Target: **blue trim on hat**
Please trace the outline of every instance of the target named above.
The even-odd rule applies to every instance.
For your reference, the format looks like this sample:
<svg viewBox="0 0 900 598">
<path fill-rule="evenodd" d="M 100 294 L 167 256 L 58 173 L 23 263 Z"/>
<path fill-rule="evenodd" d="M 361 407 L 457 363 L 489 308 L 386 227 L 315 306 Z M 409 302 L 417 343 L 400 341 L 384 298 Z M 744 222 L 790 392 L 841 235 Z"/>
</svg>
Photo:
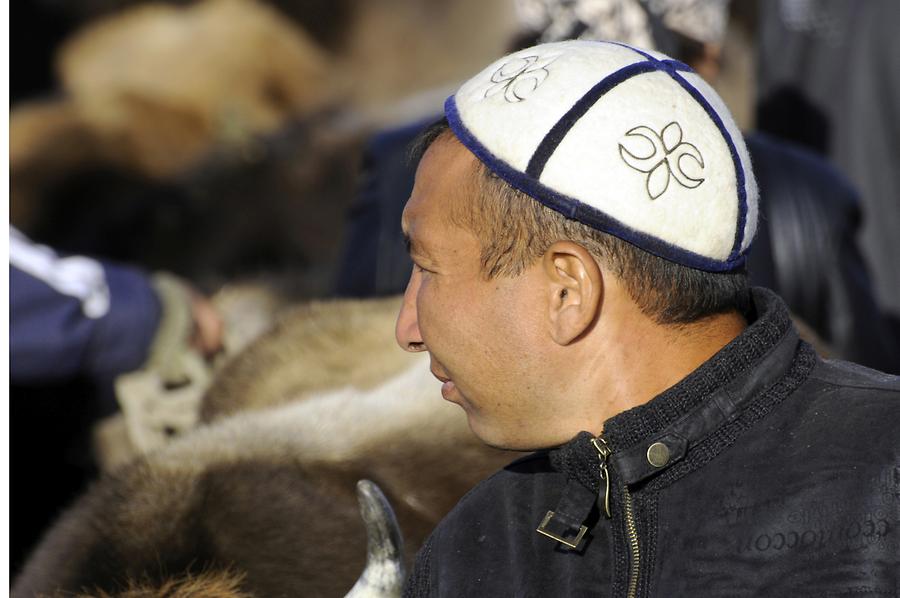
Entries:
<svg viewBox="0 0 900 598">
<path fill-rule="evenodd" d="M 550 157 L 571 129 L 601 97 L 618 85 L 637 75 L 658 70 L 656 65 L 647 61 L 642 61 L 622 68 L 607 76 L 595 85 L 572 106 L 549 131 L 539 143 L 526 168 L 526 173 L 535 179 L 539 179 Z"/>
<path fill-rule="evenodd" d="M 492 171 L 512 186 L 544 205 L 570 218 L 617 237 L 657 256 L 689 267 L 714 272 L 721 272 L 736 269 L 744 264 L 746 255 L 739 255 L 724 262 L 712 259 L 679 247 L 648 234 L 637 231 L 605 213 L 576 199 L 553 190 L 527 174 L 516 169 L 492 153 L 473 135 L 463 123 L 458 111 L 454 96 L 450 96 L 445 103 L 445 114 L 452 130 L 461 143 Z"/>
<path fill-rule="evenodd" d="M 677 73 L 670 73 L 673 78 L 701 105 L 716 125 L 727 144 L 735 167 L 739 211 L 734 243 L 729 260 L 735 259 L 741 252 L 741 246 L 744 238 L 748 208 L 745 171 L 734 141 L 732 137 L 720 116 L 702 93 L 688 81 Z"/>
<path fill-rule="evenodd" d="M 635 51 L 647 57 L 649 60 L 631 64 L 616 71 L 604 78 L 580 98 L 549 131 L 538 145 L 527 166 L 526 173 L 538 179 L 541 175 L 546 164 L 558 146 L 573 127 L 601 97 L 618 85 L 639 74 L 660 71 L 668 73 L 672 78 L 677 78 L 677 71 L 682 70 L 693 72 L 688 66 L 678 61 L 672 60 L 661 61 L 636 49 Z M 629 48 L 623 44 L 615 44 Z"/>
<path fill-rule="evenodd" d="M 668 58 L 664 60 L 655 57 L 648 52 L 639 48 L 622 42 L 605 40 L 603 43 L 619 46 L 630 50 L 640 55 L 650 62 L 658 62 L 671 65 L 673 67 L 677 70 L 681 70 L 694 72 L 690 66 L 680 61 L 674 59 Z"/>
</svg>

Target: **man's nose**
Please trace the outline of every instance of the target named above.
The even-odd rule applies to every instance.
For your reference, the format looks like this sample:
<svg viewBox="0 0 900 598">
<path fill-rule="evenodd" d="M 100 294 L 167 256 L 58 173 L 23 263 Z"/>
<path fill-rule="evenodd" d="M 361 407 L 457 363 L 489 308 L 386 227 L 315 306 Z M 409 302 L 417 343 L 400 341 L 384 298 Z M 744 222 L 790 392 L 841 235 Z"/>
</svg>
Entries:
<svg viewBox="0 0 900 598">
<path fill-rule="evenodd" d="M 416 303 L 418 287 L 417 273 L 413 271 L 405 292 L 395 328 L 396 339 L 401 348 L 410 352 L 420 352 L 426 349 L 419 330 Z"/>
</svg>

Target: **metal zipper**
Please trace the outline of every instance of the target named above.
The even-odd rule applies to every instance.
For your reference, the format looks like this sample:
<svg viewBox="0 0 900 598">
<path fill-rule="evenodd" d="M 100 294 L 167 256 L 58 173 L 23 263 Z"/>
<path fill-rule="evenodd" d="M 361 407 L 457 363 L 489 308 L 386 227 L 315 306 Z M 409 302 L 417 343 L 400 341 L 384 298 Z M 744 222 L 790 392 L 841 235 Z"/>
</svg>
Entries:
<svg viewBox="0 0 900 598">
<path fill-rule="evenodd" d="M 627 596 L 629 598 L 635 598 L 637 591 L 639 570 L 640 568 L 640 554 L 636 526 L 634 518 L 632 498 L 626 487 L 623 492 L 624 496 L 624 506 L 626 529 L 628 542 L 631 553 L 631 564 Z"/>
<path fill-rule="evenodd" d="M 637 593 L 638 581 L 640 566 L 640 553 L 636 526 L 635 522 L 632 498 L 626 486 L 623 490 L 623 499 L 626 532 L 630 553 L 630 571 L 627 598 L 635 598 Z M 611 518 L 611 513 L 609 505 L 610 485 L 610 478 L 608 468 L 608 459 L 612 452 L 606 440 L 601 436 L 597 436 L 590 441 L 597 451 L 600 462 L 600 477 L 605 483 L 603 498 L 603 509 L 607 518 Z"/>
<path fill-rule="evenodd" d="M 605 481 L 605 488 L 603 496 L 603 504 L 604 512 L 607 518 L 611 518 L 611 513 L 609 504 L 610 486 L 610 480 L 607 461 L 611 451 L 605 439 L 601 436 L 597 436 L 590 441 L 598 452 L 598 456 L 600 460 L 600 474 L 601 480 Z"/>
</svg>

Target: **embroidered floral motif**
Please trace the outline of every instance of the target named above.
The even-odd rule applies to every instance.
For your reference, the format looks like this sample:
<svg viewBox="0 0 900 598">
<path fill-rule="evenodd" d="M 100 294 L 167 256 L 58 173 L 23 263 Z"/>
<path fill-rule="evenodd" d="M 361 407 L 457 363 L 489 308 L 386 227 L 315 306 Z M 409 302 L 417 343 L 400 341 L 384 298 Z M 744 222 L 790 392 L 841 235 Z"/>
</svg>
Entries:
<svg viewBox="0 0 900 598">
<path fill-rule="evenodd" d="M 691 189 L 698 187 L 705 179 L 700 176 L 705 165 L 703 157 L 697 147 L 687 142 L 682 141 L 683 133 L 679 123 L 671 122 L 659 133 L 646 126 L 634 127 L 625 134 L 626 138 L 619 145 L 620 154 L 624 162 L 632 168 L 644 173 L 648 173 L 646 186 L 649 197 L 654 200 L 661 196 L 668 189 L 670 181 L 673 177 L 683 187 Z M 644 139 L 650 143 L 650 153 L 646 155 L 635 146 L 647 146 L 636 139 Z M 628 144 L 631 149 L 627 148 L 624 144 Z M 690 169 L 690 175 L 685 169 Z"/>
<path fill-rule="evenodd" d="M 515 103 L 523 101 L 537 89 L 549 75 L 548 67 L 558 56 L 542 56 L 532 55 L 513 58 L 501 66 L 491 77 L 492 84 L 486 91 L 484 97 L 487 98 L 502 93 L 506 102 Z"/>
</svg>

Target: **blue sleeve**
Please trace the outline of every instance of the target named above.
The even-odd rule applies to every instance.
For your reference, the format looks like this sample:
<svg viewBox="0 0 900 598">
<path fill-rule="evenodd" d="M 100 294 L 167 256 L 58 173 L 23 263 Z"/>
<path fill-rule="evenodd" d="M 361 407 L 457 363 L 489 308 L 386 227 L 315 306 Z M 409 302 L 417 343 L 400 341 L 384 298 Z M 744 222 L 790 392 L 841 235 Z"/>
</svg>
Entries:
<svg viewBox="0 0 900 598">
<path fill-rule="evenodd" d="M 145 274 L 136 269 L 97 261 L 79 256 L 61 258 L 46 247 L 37 246 L 10 233 L 10 381 L 17 383 L 29 383 L 63 379 L 79 374 L 97 377 L 113 375 L 135 369 L 144 363 L 161 317 L 161 304 Z"/>
</svg>

